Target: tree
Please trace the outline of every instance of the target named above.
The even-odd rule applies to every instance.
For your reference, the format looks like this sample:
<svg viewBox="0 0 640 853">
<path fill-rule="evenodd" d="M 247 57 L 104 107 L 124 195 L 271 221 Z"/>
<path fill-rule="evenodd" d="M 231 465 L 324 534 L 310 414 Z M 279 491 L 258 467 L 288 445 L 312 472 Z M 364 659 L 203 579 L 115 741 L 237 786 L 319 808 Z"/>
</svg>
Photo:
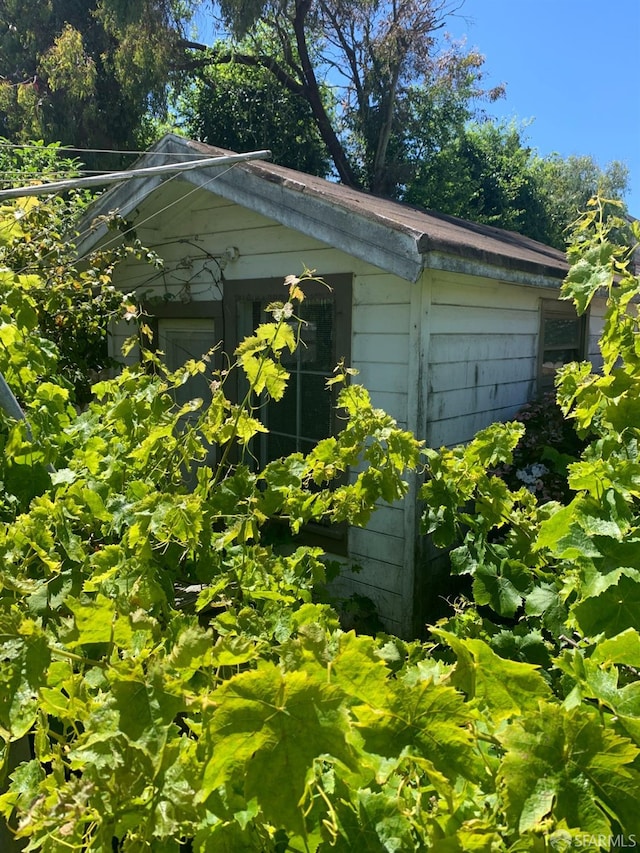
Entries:
<svg viewBox="0 0 640 853">
<path fill-rule="evenodd" d="M 330 154 L 339 179 L 348 186 L 361 187 L 378 194 L 395 195 L 399 185 L 409 182 L 413 165 L 406 156 L 403 123 L 422 91 L 445 84 L 454 92 L 463 94 L 465 99 L 501 96 L 501 87 L 486 92 L 481 88 L 483 58 L 476 53 L 465 53 L 461 45 L 448 42 L 443 50 L 438 38 L 448 15 L 458 7 L 443 0 L 409 1 L 398 4 L 385 0 L 341 2 L 330 0 L 290 0 L 284 3 L 242 3 L 232 0 L 220 3 L 221 17 L 236 38 L 229 47 L 213 50 L 210 61 L 216 64 L 232 62 L 266 68 L 280 84 L 309 103 L 317 128 Z M 333 101 L 328 105 L 324 85 L 331 86 Z"/>
<path fill-rule="evenodd" d="M 421 163 L 414 181 L 407 189 L 404 200 L 441 212 L 527 234 L 544 241 L 546 235 L 543 205 L 532 169 L 534 152 L 522 144 L 520 132 L 515 126 L 503 126 L 488 122 L 466 125 L 431 157 Z"/>
<path fill-rule="evenodd" d="M 67 0 L 25 4 L 17 0 L 1 0 L 2 31 L 0 37 L 0 133 L 14 141 L 37 139 L 82 147 L 115 148 L 135 148 L 137 128 L 148 112 L 163 112 L 183 27 L 188 19 L 188 4 L 165 4 L 144 0 L 122 3 L 117 0 L 81 3 Z"/>
<path fill-rule="evenodd" d="M 0 243 L 0 267 L 18 271 L 25 276 L 40 332 L 57 347 L 57 371 L 72 390 L 76 404 L 84 404 L 90 398 L 90 387 L 102 370 L 115 364 L 106 351 L 110 320 L 121 313 L 124 295 L 111 286 L 111 274 L 115 264 L 125 255 L 142 253 L 139 244 L 133 239 L 116 249 L 95 252 L 79 263 L 73 241 L 76 236 L 74 226 L 91 200 L 87 193 L 78 190 L 46 198 L 26 197 L 18 203 L 0 205 L 3 227 Z M 30 143 L 21 147 L 0 142 L 0 171 L 5 182 L 11 186 L 73 177 L 78 174 L 79 161 L 64 156 L 57 145 Z M 115 229 L 117 222 L 115 218 L 111 223 Z"/>
<path fill-rule="evenodd" d="M 539 186 L 545 210 L 547 234 L 547 242 L 560 248 L 565 247 L 572 224 L 576 221 L 581 211 L 585 210 L 590 198 L 597 195 L 602 198 L 619 201 L 623 199 L 628 187 L 628 168 L 621 162 L 613 161 L 602 170 L 591 156 L 585 155 L 580 156 L 574 155 L 564 158 L 555 154 L 548 157 L 536 157 L 533 163 L 533 175 Z M 620 212 L 613 207 L 606 207 L 610 216 Z"/>
<path fill-rule="evenodd" d="M 0 62 L 5 74 L 0 89 L 0 131 L 13 140 L 37 137 L 85 146 L 130 147 L 147 112 L 165 113 L 168 88 L 212 66 L 229 65 L 253 68 L 254 81 L 261 83 L 270 75 L 269 91 L 274 94 L 276 85 L 288 94 L 279 102 L 298 118 L 308 111 L 342 182 L 392 196 L 411 176 L 412 161 L 405 154 L 404 122 L 421 90 L 444 84 L 467 99 L 500 96 L 500 87 L 487 93 L 481 88 L 483 58 L 457 44 L 441 44 L 439 37 L 448 15 L 460 5 L 448 0 L 408 0 L 400 4 L 386 0 L 289 0 L 283 3 L 225 2 L 216 7 L 232 38 L 211 48 L 187 39 L 186 30 L 198 0 L 137 0 L 128 4 L 113 0 L 80 5 L 69 0 L 54 0 L 46 6 L 32 4 L 26 12 L 17 0 L 2 0 L 6 26 L 0 44 Z M 202 79 L 238 86 L 238 71 L 226 76 L 210 71 Z"/>
<path fill-rule="evenodd" d="M 405 201 L 445 213 L 515 231 L 564 250 L 570 228 L 591 197 L 597 193 L 618 201 L 624 193 L 627 183 L 627 170 L 621 163 L 614 162 L 602 170 L 590 156 L 562 158 L 558 155 L 543 157 L 527 144 L 522 130 L 515 124 L 486 122 L 461 124 L 430 157 L 421 158 L 415 177 L 403 195 Z"/>
<path fill-rule="evenodd" d="M 269 71 L 263 68 L 232 64 L 203 68 L 194 84 L 185 90 L 180 100 L 180 114 L 189 135 L 204 142 L 239 152 L 269 148 L 274 162 L 311 174 L 326 176 L 330 167 L 330 161 L 324 144 L 316 128 L 308 102 L 281 86 Z"/>
</svg>

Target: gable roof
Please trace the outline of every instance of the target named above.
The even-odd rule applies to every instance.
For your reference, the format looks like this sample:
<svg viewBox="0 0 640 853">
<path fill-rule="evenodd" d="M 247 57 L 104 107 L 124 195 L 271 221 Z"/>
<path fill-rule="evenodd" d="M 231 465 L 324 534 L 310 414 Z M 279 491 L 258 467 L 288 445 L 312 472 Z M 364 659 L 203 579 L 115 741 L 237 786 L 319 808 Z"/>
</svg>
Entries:
<svg viewBox="0 0 640 853">
<path fill-rule="evenodd" d="M 255 161 L 238 164 L 232 168 L 209 166 L 184 172 L 181 179 L 257 212 L 269 218 L 410 281 L 416 281 L 425 267 L 456 270 L 537 286 L 554 286 L 565 276 L 568 268 L 563 252 L 516 233 L 409 206 L 274 164 Z M 101 195 L 89 210 L 88 216 L 92 218 L 116 209 L 125 217 L 163 184 L 164 176 L 151 176 L 117 185 Z M 168 133 L 134 164 L 134 168 L 154 166 L 176 161 L 176 155 L 194 159 L 234 153 Z M 82 254 L 103 235 L 99 227 L 77 245 Z"/>
</svg>

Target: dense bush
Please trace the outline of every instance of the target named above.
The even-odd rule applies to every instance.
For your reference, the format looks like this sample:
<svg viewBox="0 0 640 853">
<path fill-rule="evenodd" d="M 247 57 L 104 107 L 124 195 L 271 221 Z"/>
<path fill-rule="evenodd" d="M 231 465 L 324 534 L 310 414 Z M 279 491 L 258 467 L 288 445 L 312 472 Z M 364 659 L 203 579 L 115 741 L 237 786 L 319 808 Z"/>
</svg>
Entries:
<svg viewBox="0 0 640 853">
<path fill-rule="evenodd" d="M 493 426 L 463 449 L 428 453 L 425 527 L 444 545 L 465 529 L 469 533 L 454 555 L 458 571 L 472 574 L 475 602 L 493 610 L 497 619 L 480 619 L 471 607 L 433 629 L 431 644 L 343 632 L 331 607 L 313 602 L 313 588 L 326 577 L 322 551 L 306 547 L 282 551 L 262 538 L 270 519 L 281 518 L 295 532 L 311 518 L 365 524 L 379 499 L 396 500 L 406 494 L 402 471 L 419 463 L 419 447 L 339 368 L 333 378 L 346 419 L 341 434 L 257 471 L 251 466 L 250 439 L 264 429 L 257 416 L 265 394 L 279 400 L 289 379 L 279 354 L 296 346 L 295 309 L 303 294 L 299 280 L 290 278 L 287 302 L 272 305 L 273 318 L 239 345 L 232 370 L 242 370 L 251 387 L 242 403 L 232 403 L 224 393 L 229 374 L 215 376 L 210 406 L 197 399 L 177 409 L 171 391 L 191 374 L 209 369 L 203 359 L 170 374 L 155 355 L 98 386 L 87 409 L 79 414 L 58 374 L 56 349 L 39 325 L 29 277 L 1 270 L 0 367 L 23 400 L 31 428 L 1 415 L 2 524 L 0 528 L 0 738 L 5 772 L 16 742 L 28 735 L 34 752 L 11 773 L 0 812 L 31 851 L 279 851 L 558 851 L 632 845 L 640 834 L 640 733 L 637 526 L 640 479 L 637 450 L 640 361 L 636 355 L 637 312 L 628 306 L 639 288 L 619 250 L 612 250 L 594 215 L 585 224 L 585 243 L 568 279 L 567 292 L 585 304 L 598 287 L 610 286 L 610 304 L 603 341 L 604 376 L 593 376 L 588 365 L 569 367 L 559 380 L 560 405 L 592 439 L 580 459 L 568 468 L 575 496 L 567 506 L 539 502 L 525 487 L 513 492 L 488 470 L 511 460 L 523 425 Z M 193 614 L 179 609 L 175 593 L 187 583 L 201 587 Z M 216 467 L 204 464 L 217 447 Z"/>
<path fill-rule="evenodd" d="M 525 431 L 513 451 L 511 464 L 501 464 L 493 472 L 505 481 L 513 491 L 523 485 L 543 502 L 554 500 L 564 503 L 571 499 L 572 494 L 567 481 L 567 465 L 576 461 L 586 442 L 578 436 L 571 421 L 565 417 L 553 391 L 524 405 L 514 417 L 514 422 L 524 424 Z"/>
</svg>

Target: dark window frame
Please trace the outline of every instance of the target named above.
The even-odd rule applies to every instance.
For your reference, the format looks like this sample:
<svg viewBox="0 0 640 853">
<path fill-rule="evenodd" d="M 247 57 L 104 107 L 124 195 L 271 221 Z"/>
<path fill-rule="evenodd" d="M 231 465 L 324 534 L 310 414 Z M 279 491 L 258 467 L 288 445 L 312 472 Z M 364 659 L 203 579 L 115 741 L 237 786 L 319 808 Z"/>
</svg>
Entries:
<svg viewBox="0 0 640 853">
<path fill-rule="evenodd" d="M 141 306 L 145 316 L 145 320 L 152 332 L 152 340 L 143 340 L 143 345 L 152 351 L 158 350 L 159 332 L 159 320 L 196 319 L 214 319 L 214 328 L 219 326 L 221 330 L 220 341 L 222 345 L 215 353 L 212 368 L 216 370 L 222 368 L 223 358 L 222 353 L 225 348 L 225 335 L 226 327 L 222 300 L 209 300 L 184 302 L 161 300 L 163 301 L 143 302 Z"/>
<path fill-rule="evenodd" d="M 588 332 L 588 312 L 578 315 L 572 302 L 552 299 L 541 299 L 540 310 L 537 363 L 537 389 L 540 394 L 553 390 L 555 374 L 558 367 L 551 369 L 543 367 L 546 361 L 545 355 L 553 352 L 562 353 L 572 350 L 576 354 L 570 359 L 560 359 L 562 364 L 584 360 L 587 354 Z M 547 320 L 575 321 L 577 330 L 577 341 L 573 340 L 559 343 L 552 343 L 546 340 L 546 324 Z"/>
<path fill-rule="evenodd" d="M 334 304 L 335 335 L 332 368 L 342 359 L 349 365 L 351 352 L 353 275 L 349 273 L 320 275 L 326 285 L 315 281 L 302 282 L 302 287 L 307 299 L 331 299 Z M 227 335 L 224 348 L 231 358 L 240 341 L 239 327 L 239 302 L 255 302 L 266 303 L 278 301 L 287 302 L 288 291 L 281 277 L 247 280 L 225 281 L 223 298 L 224 326 Z M 320 524 L 306 524 L 303 533 L 298 537 L 304 544 L 319 545 L 334 553 L 347 555 L 347 539 L 348 529 L 346 524 L 336 524 L 330 528 Z M 335 434 L 340 427 L 336 406 L 337 389 L 327 392 L 331 400 L 331 434 Z M 305 313 L 303 301 L 301 314 Z"/>
<path fill-rule="evenodd" d="M 287 302 L 288 291 L 281 277 L 234 281 L 226 281 L 223 300 L 224 326 L 226 333 L 224 349 L 231 359 L 241 337 L 238 333 L 238 302 L 258 302 L 265 303 L 278 301 Z M 333 367 L 342 359 L 349 365 L 351 344 L 352 296 L 352 274 L 334 274 L 320 277 L 327 285 L 314 281 L 303 282 L 302 286 L 306 297 L 311 300 L 320 298 L 334 301 L 335 339 L 333 358 Z M 332 432 L 336 432 L 335 412 L 332 424 Z M 301 312 L 304 313 L 304 301 Z"/>
<path fill-rule="evenodd" d="M 222 300 L 208 300 L 183 302 L 179 301 L 159 300 L 155 301 L 143 301 L 141 305 L 145 321 L 152 333 L 151 340 L 140 331 L 140 344 L 155 353 L 159 348 L 160 320 L 194 320 L 209 319 L 213 320 L 214 330 L 220 328 L 221 334 L 218 343 L 222 344 L 214 351 L 210 364 L 211 371 L 214 372 L 222 369 L 224 362 L 224 336 L 225 330 Z M 218 460 L 218 454 L 217 449 L 211 448 L 206 463 L 214 468 Z M 205 354 L 201 352 L 200 357 Z"/>
</svg>

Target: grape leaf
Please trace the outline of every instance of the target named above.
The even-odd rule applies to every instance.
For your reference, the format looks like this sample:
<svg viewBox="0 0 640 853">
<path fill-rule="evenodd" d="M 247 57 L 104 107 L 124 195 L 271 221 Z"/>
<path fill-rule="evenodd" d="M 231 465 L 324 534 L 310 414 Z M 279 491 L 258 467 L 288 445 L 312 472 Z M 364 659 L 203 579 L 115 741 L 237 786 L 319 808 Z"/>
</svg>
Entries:
<svg viewBox="0 0 640 853">
<path fill-rule="evenodd" d="M 484 641 L 473 639 L 463 640 L 448 632 L 438 629 L 432 632 L 443 639 L 455 651 L 457 663 L 452 679 L 453 684 L 466 693 L 469 699 L 476 699 L 484 709 L 488 710 L 493 719 L 501 720 L 522 712 L 530 706 L 533 697 L 547 698 L 552 694 L 549 687 L 534 665 L 507 660 L 497 656 Z"/>
<path fill-rule="evenodd" d="M 605 728 L 591 712 L 577 708 L 567 711 L 560 706 L 541 701 L 537 710 L 513 719 L 510 725 L 497 735 L 505 751 L 498 775 L 498 788 L 504 797 L 507 816 L 512 826 L 522 831 L 536 828 L 545 816 L 552 816 L 556 822 L 565 821 L 568 828 L 595 835 L 609 835 L 612 831 L 611 816 L 616 817 L 626 833 L 637 833 L 640 828 L 640 814 L 637 808 L 637 793 L 640 783 L 640 775 L 632 766 L 640 751 L 628 740 Z"/>
<path fill-rule="evenodd" d="M 0 634 L 2 638 L 0 649 L 0 733 L 5 741 L 15 740 L 25 735 L 30 729 L 36 717 L 39 705 L 38 695 L 39 689 L 47 684 L 46 675 L 51 656 L 48 641 L 43 632 L 30 619 L 22 619 L 17 612 L 5 613 L 0 614 Z"/>
<path fill-rule="evenodd" d="M 74 615 L 75 626 L 76 630 L 74 638 L 69 641 L 69 648 L 97 643 L 108 643 L 112 640 L 115 615 L 115 603 L 102 594 L 98 594 L 95 598 L 82 601 L 68 597 L 65 603 Z"/>
<path fill-rule="evenodd" d="M 462 696 L 453 688 L 428 681 L 410 685 L 403 681 L 391 681 L 386 696 L 382 695 L 376 704 L 358 705 L 354 710 L 367 751 L 392 758 L 404 752 L 428 759 L 439 772 L 451 777 L 477 778 L 482 771 L 480 756 L 475 750 L 469 727 L 474 717 L 474 711 L 464 701 Z"/>
<path fill-rule="evenodd" d="M 111 685 L 112 702 L 110 707 L 116 710 L 119 716 L 119 728 L 129 740 L 155 760 L 159 760 L 171 726 L 178 712 L 186 710 L 183 698 L 168 691 L 163 684 L 160 675 L 156 673 L 144 681 L 132 678 L 125 678 L 114 681 Z"/>
<path fill-rule="evenodd" d="M 571 614 L 584 635 L 593 636 L 603 633 L 609 638 L 640 624 L 640 581 L 621 573 L 617 579 L 617 583 L 612 583 L 597 595 L 591 596 L 580 601 L 571 608 Z"/>
<path fill-rule="evenodd" d="M 502 617 L 512 618 L 523 603 L 523 594 L 530 580 L 530 575 L 525 566 L 514 560 L 501 560 L 499 566 L 489 562 L 478 565 L 475 572 L 473 587 L 474 597 L 478 605 L 488 605 Z"/>
<path fill-rule="evenodd" d="M 334 686 L 311 679 L 305 672 L 283 673 L 273 664 L 263 663 L 255 671 L 243 673 L 224 683 L 215 693 L 216 709 L 206 727 L 205 738 L 208 759 L 199 796 L 202 800 L 228 780 L 243 777 L 246 800 L 256 797 L 266 819 L 276 826 L 301 835 L 306 831 L 301 805 L 308 776 L 317 758 L 327 755 L 355 769 L 355 751 L 348 741 L 349 726 L 343 702 L 345 694 Z"/>
<path fill-rule="evenodd" d="M 598 644 L 590 658 L 592 662 L 607 662 L 623 664 L 634 667 L 640 667 L 640 635 L 635 628 L 631 627 L 624 631 Z"/>
</svg>

